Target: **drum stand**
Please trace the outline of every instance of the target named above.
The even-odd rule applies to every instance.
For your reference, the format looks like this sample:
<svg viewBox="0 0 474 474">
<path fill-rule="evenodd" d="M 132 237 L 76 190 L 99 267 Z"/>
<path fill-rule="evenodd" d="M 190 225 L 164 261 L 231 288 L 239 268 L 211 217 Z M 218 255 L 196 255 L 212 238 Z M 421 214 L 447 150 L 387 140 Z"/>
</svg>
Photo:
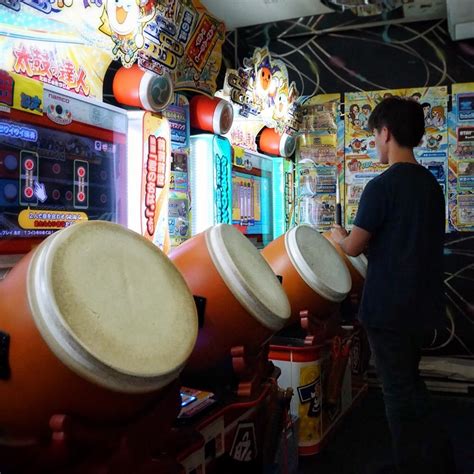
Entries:
<svg viewBox="0 0 474 474">
<path fill-rule="evenodd" d="M 214 385 L 220 392 L 217 403 L 205 408 L 189 417 L 179 419 L 169 439 L 166 453 L 170 454 L 186 468 L 186 472 L 201 472 L 205 469 L 207 474 L 237 474 L 247 470 L 251 472 L 263 472 L 274 464 L 292 394 L 291 390 L 278 389 L 277 380 L 281 371 L 267 360 L 268 349 L 267 345 L 256 354 L 252 354 L 242 346 L 234 347 L 231 352 L 234 372 L 232 385 L 217 386 L 222 380 L 216 379 Z"/>
<path fill-rule="evenodd" d="M 268 361 L 269 344 L 265 344 L 257 354 L 252 354 L 247 350 L 245 346 L 236 346 L 231 349 L 232 363 L 233 370 L 237 380 L 235 391 L 236 395 L 240 397 L 251 397 L 267 378 L 277 379 L 279 375 L 279 369 L 275 368 L 273 364 Z"/>
<path fill-rule="evenodd" d="M 172 424 L 179 411 L 180 401 L 178 381 L 163 390 L 147 409 L 125 424 L 93 424 L 68 414 L 56 414 L 51 417 L 49 423 L 51 433 L 48 441 L 28 448 L 8 448 L 4 454 L 0 449 L 0 465 L 3 469 L 4 461 L 7 474 L 10 466 L 15 474 L 19 473 L 44 472 L 58 474 L 143 474 L 147 473 L 166 474 L 177 474 L 181 472 L 179 465 L 175 460 L 162 455 L 158 461 L 153 458 L 154 453 L 158 452 L 171 429 Z"/>
<path fill-rule="evenodd" d="M 328 319 L 322 320 L 317 318 L 307 310 L 304 310 L 299 312 L 300 320 L 300 324 L 305 333 L 304 344 L 307 346 L 312 346 L 326 344 L 328 340 L 337 335 L 342 335 L 342 331 L 337 322 L 335 315 L 331 315 Z"/>
</svg>

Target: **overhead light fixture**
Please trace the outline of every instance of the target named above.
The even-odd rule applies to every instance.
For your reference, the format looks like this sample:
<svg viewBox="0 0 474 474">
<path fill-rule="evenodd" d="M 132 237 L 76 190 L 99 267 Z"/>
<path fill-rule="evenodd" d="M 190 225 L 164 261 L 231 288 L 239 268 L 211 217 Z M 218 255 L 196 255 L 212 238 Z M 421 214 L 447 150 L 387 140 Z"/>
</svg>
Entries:
<svg viewBox="0 0 474 474">
<path fill-rule="evenodd" d="M 378 15 L 395 9 L 402 6 L 403 0 L 320 0 L 324 5 L 334 10 L 341 12 L 348 10 L 359 16 L 367 16 Z"/>
</svg>

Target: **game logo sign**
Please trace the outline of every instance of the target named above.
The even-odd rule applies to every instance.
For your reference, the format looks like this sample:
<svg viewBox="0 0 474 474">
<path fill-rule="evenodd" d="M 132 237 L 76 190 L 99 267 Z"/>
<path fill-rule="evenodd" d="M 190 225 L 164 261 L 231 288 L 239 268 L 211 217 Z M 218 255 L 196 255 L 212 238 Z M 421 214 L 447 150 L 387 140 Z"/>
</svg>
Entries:
<svg viewBox="0 0 474 474">
<path fill-rule="evenodd" d="M 244 67 L 237 70 L 229 69 L 226 74 L 224 88 L 221 97 L 228 99 L 235 104 L 238 113 L 236 114 L 245 117 L 258 116 L 265 125 L 276 130 L 280 133 L 294 134 L 299 130 L 300 121 L 297 104 L 297 100 L 299 95 L 294 82 L 290 83 L 287 69 L 282 61 L 272 59 L 267 48 L 257 48 L 252 57 L 244 60 Z"/>
<path fill-rule="evenodd" d="M 110 57 L 105 53 L 89 47 L 79 48 L 67 44 L 39 43 L 33 39 L 22 39 L 14 40 L 0 35 L 0 47 L 2 51 L 0 58 L 0 69 L 13 73 L 84 96 L 102 100 L 102 79 L 110 62 Z"/>
<path fill-rule="evenodd" d="M 170 73 L 176 90 L 192 90 L 211 95 L 216 91 L 216 80 L 221 64 L 221 47 L 225 37 L 225 24 L 211 16 L 198 0 L 80 0 L 0 0 L 0 45 L 5 42 L 0 67 L 23 74 L 86 96 L 90 94 L 100 100 L 102 81 L 108 66 L 112 60 L 119 60 L 126 67 L 131 67 L 136 61 L 143 68 L 159 74 Z"/>
</svg>

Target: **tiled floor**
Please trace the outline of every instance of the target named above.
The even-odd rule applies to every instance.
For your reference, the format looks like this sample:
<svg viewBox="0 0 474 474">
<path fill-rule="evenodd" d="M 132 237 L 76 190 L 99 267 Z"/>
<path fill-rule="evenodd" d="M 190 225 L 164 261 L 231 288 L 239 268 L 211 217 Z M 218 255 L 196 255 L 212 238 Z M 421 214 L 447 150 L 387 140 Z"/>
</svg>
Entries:
<svg viewBox="0 0 474 474">
<path fill-rule="evenodd" d="M 338 431 L 320 455 L 308 458 L 300 458 L 299 474 L 364 474 L 373 471 L 374 467 L 391 462 L 390 436 L 384 415 L 384 410 L 381 392 L 376 389 L 370 389 L 366 398 L 354 410 L 339 427 Z M 450 435 L 453 442 L 458 470 L 458 474 L 474 474 L 474 397 L 443 395 L 434 395 L 435 406 Z"/>
</svg>

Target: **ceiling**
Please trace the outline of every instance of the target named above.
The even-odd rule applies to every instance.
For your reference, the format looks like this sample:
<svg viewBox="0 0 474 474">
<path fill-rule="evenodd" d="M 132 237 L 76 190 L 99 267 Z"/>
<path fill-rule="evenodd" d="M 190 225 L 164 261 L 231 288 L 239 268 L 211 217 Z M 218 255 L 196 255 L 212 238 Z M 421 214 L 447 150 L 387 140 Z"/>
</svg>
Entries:
<svg viewBox="0 0 474 474">
<path fill-rule="evenodd" d="M 320 0 L 200 0 L 211 13 L 224 21 L 228 30 L 232 30 L 241 27 L 283 20 L 334 12 L 322 4 Z M 446 17 L 446 0 L 405 0 L 404 11 L 404 17 L 408 19 L 418 19 L 426 20 Z"/>
</svg>

